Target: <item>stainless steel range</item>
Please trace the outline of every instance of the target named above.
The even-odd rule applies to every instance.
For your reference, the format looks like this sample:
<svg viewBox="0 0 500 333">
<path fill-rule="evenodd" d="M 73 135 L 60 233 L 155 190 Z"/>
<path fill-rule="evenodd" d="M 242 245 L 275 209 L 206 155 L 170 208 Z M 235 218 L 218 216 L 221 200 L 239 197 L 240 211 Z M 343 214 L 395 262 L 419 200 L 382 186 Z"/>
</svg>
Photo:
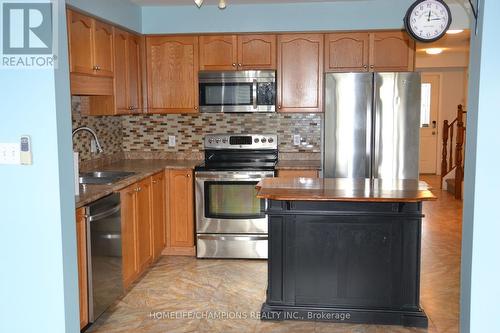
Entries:
<svg viewBox="0 0 500 333">
<path fill-rule="evenodd" d="M 196 214 L 197 258 L 244 258 L 267 259 L 267 215 L 263 214 L 265 200 L 257 199 L 255 186 L 262 178 L 274 177 L 274 170 L 278 159 L 277 136 L 266 134 L 244 134 L 240 135 L 210 135 L 205 138 L 205 163 L 196 168 Z"/>
</svg>

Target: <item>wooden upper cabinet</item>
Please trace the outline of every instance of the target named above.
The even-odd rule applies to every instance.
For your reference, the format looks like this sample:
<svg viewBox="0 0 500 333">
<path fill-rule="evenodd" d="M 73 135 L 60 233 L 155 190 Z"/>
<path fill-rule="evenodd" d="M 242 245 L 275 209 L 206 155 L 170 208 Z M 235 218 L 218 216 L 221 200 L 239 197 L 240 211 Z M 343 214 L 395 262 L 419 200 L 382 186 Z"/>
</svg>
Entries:
<svg viewBox="0 0 500 333">
<path fill-rule="evenodd" d="M 117 113 L 128 113 L 129 109 L 128 87 L 127 76 L 128 68 L 127 53 L 128 33 L 118 29 L 114 29 L 114 60 L 115 70 L 114 77 L 115 99 L 115 104 Z"/>
<path fill-rule="evenodd" d="M 127 42 L 127 70 L 128 68 L 127 77 L 128 86 L 127 89 L 129 105 L 129 109 L 133 112 L 141 112 L 143 107 L 142 98 L 142 78 L 141 47 L 141 37 L 133 34 L 129 34 Z"/>
<path fill-rule="evenodd" d="M 124 287 L 128 288 L 139 274 L 139 270 L 137 254 L 137 207 L 136 209 L 137 201 L 137 184 L 133 184 L 128 187 L 120 191 L 121 209 L 122 255 L 122 266 Z"/>
<path fill-rule="evenodd" d="M 102 76 L 106 76 L 113 77 L 113 27 L 110 25 L 99 21 L 94 19 L 94 45 L 93 49 L 94 55 L 94 65 L 96 66 L 95 75 Z"/>
<path fill-rule="evenodd" d="M 192 170 L 188 169 L 183 170 L 170 170 L 169 177 L 169 195 L 170 209 L 169 230 L 169 246 L 174 247 L 194 247 L 194 209 L 193 204 L 194 200 L 193 193 L 193 181 Z"/>
<path fill-rule="evenodd" d="M 278 109 L 282 112 L 322 112 L 323 68 L 324 39 L 322 34 L 285 34 L 278 36 Z"/>
<path fill-rule="evenodd" d="M 325 35 L 325 72 L 359 72 L 368 71 L 369 65 L 369 42 L 370 38 L 368 33 L 331 33 Z"/>
<path fill-rule="evenodd" d="M 165 192 L 166 188 L 165 183 L 165 176 L 164 172 L 160 172 L 160 173 L 153 175 L 151 179 L 152 185 L 152 225 L 153 235 L 152 239 L 153 243 L 153 260 L 158 259 L 166 245 L 165 215 L 166 209 L 166 199 Z"/>
<path fill-rule="evenodd" d="M 238 47 L 237 52 L 238 56 L 238 60 L 237 64 L 239 69 L 247 70 L 248 69 L 276 69 L 276 35 L 271 35 L 260 34 L 256 35 L 240 35 L 237 39 Z"/>
<path fill-rule="evenodd" d="M 67 18 L 70 61 L 70 71 L 85 74 L 94 74 L 93 45 L 93 20 L 89 17 L 73 11 L 71 10 L 67 10 Z"/>
<path fill-rule="evenodd" d="M 415 43 L 404 31 L 384 31 L 370 33 L 370 42 L 371 46 L 370 53 L 370 69 L 373 71 L 414 71 Z"/>
<path fill-rule="evenodd" d="M 222 35 L 218 36 L 199 36 L 199 52 L 200 58 L 199 65 L 199 70 L 236 70 L 238 61 L 237 50 L 237 35 Z"/>
<path fill-rule="evenodd" d="M 151 209 L 151 181 L 150 177 L 138 182 L 137 207 L 137 237 L 138 243 L 137 247 L 138 251 L 137 255 L 138 259 L 139 271 L 143 272 L 152 261 L 153 252 L 152 254 Z"/>
<path fill-rule="evenodd" d="M 155 113 L 190 113 L 197 112 L 198 104 L 198 37 L 190 36 L 164 36 L 160 37 L 146 37 L 148 100 L 148 112 Z"/>
<path fill-rule="evenodd" d="M 98 76 L 113 77 L 113 26 L 69 9 L 67 11 L 67 19 L 69 42 L 69 49 L 70 69 L 71 73 L 88 74 Z"/>
<path fill-rule="evenodd" d="M 141 60 L 141 44 L 140 37 L 130 33 L 114 28 L 114 39 L 115 89 L 115 93 L 116 113 L 121 114 L 130 114 L 142 111 L 142 86 L 141 81 L 142 77 Z"/>
<path fill-rule="evenodd" d="M 76 225 L 77 247 L 78 275 L 79 297 L 80 319 L 80 327 L 81 329 L 88 324 L 88 289 L 87 266 L 87 252 L 86 221 L 85 208 L 79 208 L 76 212 Z"/>
</svg>

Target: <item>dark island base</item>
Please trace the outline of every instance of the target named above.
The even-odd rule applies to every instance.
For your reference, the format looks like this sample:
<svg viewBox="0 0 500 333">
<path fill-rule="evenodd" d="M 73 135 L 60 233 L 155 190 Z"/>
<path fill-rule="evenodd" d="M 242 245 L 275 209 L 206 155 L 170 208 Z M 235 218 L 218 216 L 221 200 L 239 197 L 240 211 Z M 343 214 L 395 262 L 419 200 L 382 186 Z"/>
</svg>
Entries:
<svg viewBox="0 0 500 333">
<path fill-rule="evenodd" d="M 269 200 L 266 212 L 269 217 L 269 236 L 268 285 L 266 301 L 262 309 L 262 319 L 280 320 L 308 320 L 372 324 L 386 324 L 423 327 L 427 327 L 428 321 L 420 306 L 420 254 L 422 211 L 422 203 L 394 202 L 345 202 L 285 201 Z"/>
<path fill-rule="evenodd" d="M 319 307 L 297 306 L 271 305 L 264 303 L 261 309 L 261 320 L 281 321 L 284 320 L 315 321 L 350 324 L 368 324 L 391 325 L 400 325 L 410 327 L 419 327 L 428 328 L 428 323 L 427 316 L 423 310 L 417 311 L 395 311 L 352 308 Z"/>
</svg>

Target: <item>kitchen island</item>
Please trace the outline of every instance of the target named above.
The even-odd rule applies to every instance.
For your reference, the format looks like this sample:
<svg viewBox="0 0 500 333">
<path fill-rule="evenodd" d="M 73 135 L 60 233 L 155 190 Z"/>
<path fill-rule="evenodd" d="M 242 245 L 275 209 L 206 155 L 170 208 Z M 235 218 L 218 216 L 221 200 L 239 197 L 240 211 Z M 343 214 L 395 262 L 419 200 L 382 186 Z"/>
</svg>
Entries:
<svg viewBox="0 0 500 333">
<path fill-rule="evenodd" d="M 266 211 L 269 217 L 269 240 L 268 285 L 266 299 L 261 311 L 261 318 L 272 320 L 310 320 L 352 323 L 389 324 L 422 327 L 427 327 L 427 318 L 419 303 L 420 275 L 420 253 L 422 210 L 422 202 L 436 199 L 425 183 L 411 180 L 389 181 L 385 180 L 353 179 L 270 178 L 262 180 L 257 186 L 259 198 L 267 200 Z"/>
</svg>

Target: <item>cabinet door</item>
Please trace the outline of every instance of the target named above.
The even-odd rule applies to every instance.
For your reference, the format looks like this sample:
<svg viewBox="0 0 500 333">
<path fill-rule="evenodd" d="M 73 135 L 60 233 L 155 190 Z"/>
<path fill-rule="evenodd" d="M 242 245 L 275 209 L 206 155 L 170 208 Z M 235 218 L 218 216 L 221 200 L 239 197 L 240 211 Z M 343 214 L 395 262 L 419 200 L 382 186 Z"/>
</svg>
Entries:
<svg viewBox="0 0 500 333">
<path fill-rule="evenodd" d="M 324 39 L 322 34 L 286 34 L 278 36 L 278 109 L 282 112 L 322 112 L 323 52 Z"/>
<path fill-rule="evenodd" d="M 129 112 L 128 94 L 127 93 L 128 89 L 127 74 L 128 70 L 127 57 L 127 49 L 128 33 L 124 31 L 115 28 L 114 31 L 114 78 L 115 98 L 115 102 L 117 113 L 121 114 Z"/>
<path fill-rule="evenodd" d="M 137 249 L 137 253 L 139 269 L 139 273 L 142 273 L 152 261 L 152 242 L 151 235 L 152 237 L 151 218 L 151 179 L 147 178 L 138 183 L 137 202 L 137 236 L 138 242 Z"/>
<path fill-rule="evenodd" d="M 79 296 L 80 320 L 80 327 L 81 329 L 88 324 L 88 290 L 87 269 L 86 226 L 85 208 L 79 208 L 76 212 L 76 225 L 77 247 L 78 274 Z"/>
<path fill-rule="evenodd" d="M 97 68 L 94 75 L 102 76 L 106 76 L 113 77 L 113 28 L 111 25 L 95 20 L 94 21 L 94 45 L 93 50 L 94 60 L 94 64 Z"/>
<path fill-rule="evenodd" d="M 238 37 L 238 69 L 276 69 L 276 35 L 242 35 Z"/>
<path fill-rule="evenodd" d="M 164 173 L 162 172 L 152 176 L 152 215 L 153 237 L 153 261 L 160 257 L 162 251 L 165 247 L 166 243 L 165 224 L 165 209 L 166 205 L 165 194 L 165 188 Z"/>
<path fill-rule="evenodd" d="M 191 36 L 169 36 L 165 37 L 147 37 L 146 41 L 147 59 L 148 87 L 148 107 L 152 113 L 186 113 L 197 112 L 198 104 L 198 38 Z"/>
<path fill-rule="evenodd" d="M 369 61 L 369 33 L 333 33 L 325 35 L 325 72 L 357 72 L 368 71 Z"/>
<path fill-rule="evenodd" d="M 124 287 L 128 288 L 139 274 L 137 258 L 137 210 L 136 206 L 137 188 L 138 188 L 137 184 L 134 184 L 120 191 L 121 207 L 122 246 L 123 279 Z"/>
<path fill-rule="evenodd" d="M 69 43 L 69 51 L 70 69 L 71 73 L 93 74 L 94 72 L 93 68 L 94 64 L 92 49 L 93 48 L 92 44 L 93 42 L 92 38 L 93 20 L 87 16 L 78 13 L 71 10 L 67 10 L 67 24 Z"/>
<path fill-rule="evenodd" d="M 131 112 L 138 112 L 142 111 L 142 87 L 141 80 L 142 76 L 141 63 L 141 41 L 139 36 L 131 34 L 129 34 L 127 42 L 127 61 L 128 75 L 127 79 L 128 85 L 128 90 L 127 88 L 129 107 Z"/>
<path fill-rule="evenodd" d="M 370 71 L 386 71 L 390 72 L 395 71 L 414 71 L 415 42 L 403 31 L 388 31 L 384 32 L 376 32 L 370 34 Z"/>
<path fill-rule="evenodd" d="M 170 170 L 169 182 L 170 218 L 170 230 L 169 234 L 170 240 L 169 245 L 172 247 L 194 247 L 194 222 L 193 199 L 193 191 L 192 170 L 186 170 Z"/>
<path fill-rule="evenodd" d="M 199 36 L 200 58 L 200 70 L 237 70 L 237 35 L 222 35 L 220 36 Z"/>
</svg>

